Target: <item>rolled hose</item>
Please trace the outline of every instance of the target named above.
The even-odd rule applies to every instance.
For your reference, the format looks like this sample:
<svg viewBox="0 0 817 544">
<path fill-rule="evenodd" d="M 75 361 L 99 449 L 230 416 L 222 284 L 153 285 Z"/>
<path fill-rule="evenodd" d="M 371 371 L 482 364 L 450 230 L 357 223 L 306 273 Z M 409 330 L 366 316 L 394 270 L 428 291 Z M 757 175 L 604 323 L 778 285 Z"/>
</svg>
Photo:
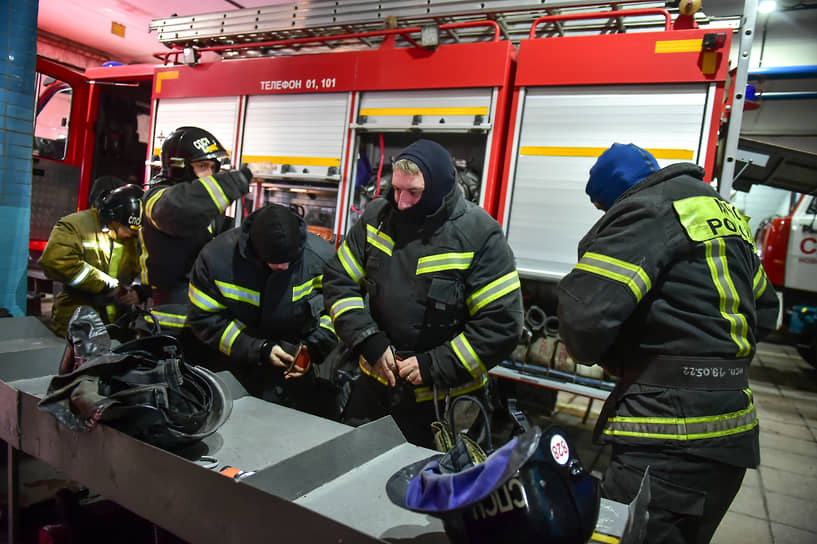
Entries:
<svg viewBox="0 0 817 544">
<path fill-rule="evenodd" d="M 533 305 L 528 308 L 524 319 L 529 329 L 533 332 L 538 332 L 544 329 L 548 316 L 542 309 L 535 305 Z"/>
</svg>

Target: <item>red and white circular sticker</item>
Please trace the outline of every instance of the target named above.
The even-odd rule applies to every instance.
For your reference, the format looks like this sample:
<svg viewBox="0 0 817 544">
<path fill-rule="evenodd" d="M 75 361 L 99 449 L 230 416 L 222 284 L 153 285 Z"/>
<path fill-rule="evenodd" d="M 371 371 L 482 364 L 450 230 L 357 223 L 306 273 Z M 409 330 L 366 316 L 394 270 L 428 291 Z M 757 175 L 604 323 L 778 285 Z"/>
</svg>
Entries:
<svg viewBox="0 0 817 544">
<path fill-rule="evenodd" d="M 551 451 L 552 455 L 556 462 L 562 465 L 566 464 L 568 462 L 570 455 L 569 448 L 566 441 L 562 436 L 557 434 L 552 436 L 550 443 Z"/>
</svg>

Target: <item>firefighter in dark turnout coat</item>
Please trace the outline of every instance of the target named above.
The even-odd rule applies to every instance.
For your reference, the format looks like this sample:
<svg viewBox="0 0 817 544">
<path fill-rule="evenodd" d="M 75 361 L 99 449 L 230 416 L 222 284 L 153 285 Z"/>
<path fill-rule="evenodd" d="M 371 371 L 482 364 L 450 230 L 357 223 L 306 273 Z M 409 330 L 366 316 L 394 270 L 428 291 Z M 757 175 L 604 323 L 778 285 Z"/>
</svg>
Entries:
<svg viewBox="0 0 817 544">
<path fill-rule="evenodd" d="M 579 263 L 559 284 L 560 333 L 573 357 L 584 363 L 598 362 L 621 379 L 603 408 L 596 434 L 605 443 L 613 443 L 613 456 L 602 486 L 608 498 L 626 503 L 633 499 L 648 465 L 652 495 L 646 542 L 708 542 L 740 486 L 746 469 L 759 464 L 758 423 L 747 372 L 759 334 L 775 327 L 779 301 L 761 266 L 746 219 L 703 180 L 703 168 L 684 162 L 660 169 L 651 154 L 635 145 L 615 144 L 602 154 L 591 170 L 586 193 L 605 214 L 578 244 Z"/>
<path fill-rule="evenodd" d="M 151 181 L 152 185 L 144 195 L 145 219 L 141 233 L 143 252 L 141 257 L 142 271 L 142 283 L 153 287 L 153 305 L 185 305 L 187 297 L 188 274 L 200 249 L 215 236 L 234 225 L 222 213 L 237 199 L 248 192 L 251 173 L 246 168 L 239 172 L 219 172 L 220 159 L 227 156 L 227 152 L 211 133 L 196 127 L 180 127 L 166 138 L 162 148 L 162 174 Z"/>
<path fill-rule="evenodd" d="M 239 227 L 222 234 L 204 247 L 194 265 L 189 285 L 188 324 L 195 335 L 221 357 L 204 366 L 220 365 L 216 370 L 231 370 L 250 393 L 275 401 L 273 387 L 283 387 L 283 372 L 274 366 L 284 367 L 291 363 L 295 346 L 302 344 L 306 346 L 313 361 L 319 363 L 337 342 L 329 317 L 325 315 L 322 292 L 323 266 L 335 251 L 333 245 L 307 231 L 303 219 L 286 207 L 272 204 L 253 212 Z M 313 382 L 308 379 L 286 384 L 288 389 L 299 388 L 295 396 L 306 396 Z M 291 372 L 289 376 L 300 377 L 300 373 Z"/>
<path fill-rule="evenodd" d="M 519 281 L 513 255 L 498 224 L 484 210 L 465 200 L 455 184 L 455 168 L 447 151 L 435 142 L 420 139 L 402 151 L 393 167 L 392 187 L 385 197 L 371 202 L 325 270 L 324 295 L 338 336 L 360 357 L 359 365 L 365 376 L 358 379 L 347 408 L 346 419 L 376 418 L 390 412 L 410 442 L 431 448 L 433 441 L 430 425 L 434 419 L 433 398 L 480 391 L 487 382 L 488 370 L 509 354 L 517 344 L 522 326 L 522 306 Z"/>
</svg>

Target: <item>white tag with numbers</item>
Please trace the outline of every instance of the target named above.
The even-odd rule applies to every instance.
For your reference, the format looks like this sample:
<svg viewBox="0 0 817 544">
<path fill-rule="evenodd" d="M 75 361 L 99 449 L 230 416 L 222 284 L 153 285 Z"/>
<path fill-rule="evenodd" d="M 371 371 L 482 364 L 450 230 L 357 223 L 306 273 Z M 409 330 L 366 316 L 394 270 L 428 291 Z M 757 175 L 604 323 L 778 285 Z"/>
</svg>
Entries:
<svg viewBox="0 0 817 544">
<path fill-rule="evenodd" d="M 568 461 L 570 456 L 569 448 L 566 441 L 562 436 L 557 434 L 552 437 L 550 442 L 551 452 L 555 461 L 561 465 L 565 465 Z"/>
</svg>

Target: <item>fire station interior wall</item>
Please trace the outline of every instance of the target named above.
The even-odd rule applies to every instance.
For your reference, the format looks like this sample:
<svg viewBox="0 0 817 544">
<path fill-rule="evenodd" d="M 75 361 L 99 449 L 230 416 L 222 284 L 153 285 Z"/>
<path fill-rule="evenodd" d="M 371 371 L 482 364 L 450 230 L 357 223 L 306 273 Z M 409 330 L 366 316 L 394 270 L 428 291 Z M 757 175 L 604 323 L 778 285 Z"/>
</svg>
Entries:
<svg viewBox="0 0 817 544">
<path fill-rule="evenodd" d="M 402 149 L 421 138 L 433 140 L 441 144 L 450 152 L 457 167 L 458 177 L 468 199 L 479 204 L 485 180 L 483 176 L 496 113 L 496 91 L 490 88 L 467 88 L 368 92 L 361 93 L 359 113 L 357 118 L 355 146 L 358 152 L 351 177 L 356 181 L 352 186 L 351 202 L 355 209 L 362 210 L 371 197 L 386 190 L 390 184 L 392 162 Z M 378 183 L 377 174 L 381 161 L 380 136 L 383 136 L 383 161 L 382 178 Z M 358 216 L 353 210 L 349 217 L 349 225 L 354 224 Z"/>
<path fill-rule="evenodd" d="M 160 156 L 162 143 L 167 136 L 177 128 L 184 126 L 196 126 L 204 129 L 213 134 L 230 154 L 231 161 L 233 157 L 233 150 L 238 120 L 238 110 L 239 98 L 234 96 L 223 97 L 171 98 L 159 100 L 156 109 L 152 148 L 154 157 Z"/>
<path fill-rule="evenodd" d="M 242 156 L 242 162 L 248 163 L 254 174 L 263 176 L 324 178 L 338 181 L 341 164 L 349 98 L 349 93 L 316 93 L 312 94 L 270 95 L 248 97 Z"/>
<path fill-rule="evenodd" d="M 35 75 L 36 66 L 37 0 L 20 0 L 15 2 L 4 2 L 0 7 L 3 38 L 0 42 L 0 54 L 4 60 L 0 65 L 0 163 L 0 227 L 3 233 L 3 242 L 0 248 L 4 257 L 0 262 L 0 307 L 6 308 L 13 316 L 25 316 L 28 257 L 32 160 L 31 149 L 33 134 Z"/>
<path fill-rule="evenodd" d="M 523 104 L 509 215 L 506 221 L 508 238 L 516 256 L 518 268 L 522 276 L 556 280 L 567 274 L 577 261 L 576 248 L 580 239 L 602 215 L 591 203 L 585 192 L 589 171 L 600 153 L 614 143 L 633 143 L 651 151 L 662 168 L 677 161 L 703 163 L 705 159 L 702 143 L 706 141 L 709 88 L 704 84 L 683 85 L 633 85 L 625 86 L 528 88 Z"/>
</svg>

